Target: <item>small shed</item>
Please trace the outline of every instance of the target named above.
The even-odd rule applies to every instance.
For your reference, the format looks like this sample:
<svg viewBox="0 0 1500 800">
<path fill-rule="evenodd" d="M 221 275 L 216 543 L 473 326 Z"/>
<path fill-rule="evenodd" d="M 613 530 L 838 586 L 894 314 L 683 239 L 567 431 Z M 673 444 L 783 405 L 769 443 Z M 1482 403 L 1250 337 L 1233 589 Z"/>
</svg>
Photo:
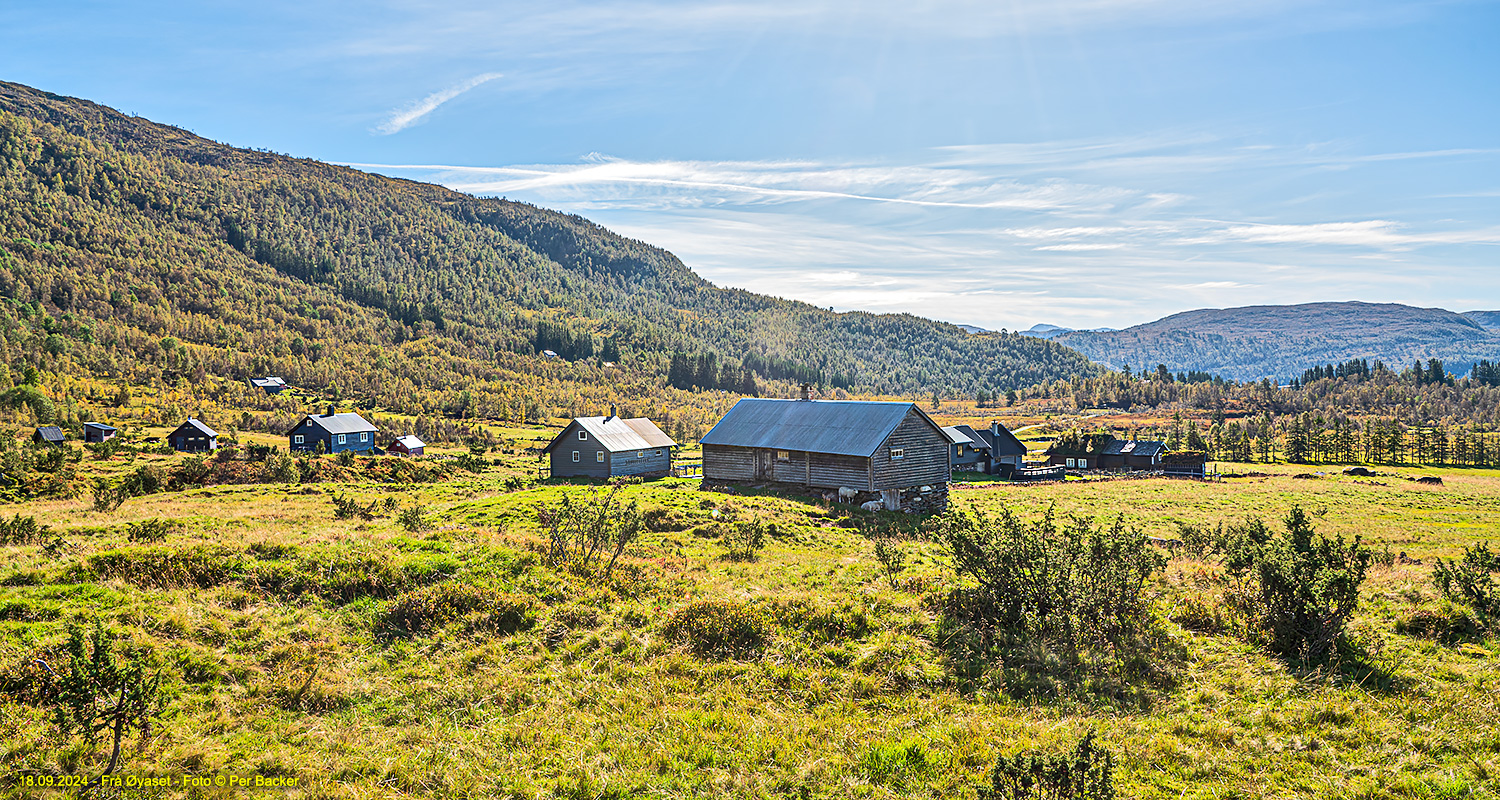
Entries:
<svg viewBox="0 0 1500 800">
<path fill-rule="evenodd" d="M 392 440 L 386 448 L 388 453 L 405 456 L 420 456 L 424 454 L 425 443 L 415 435 L 405 435 Z"/>
<path fill-rule="evenodd" d="M 1205 477 L 1207 454 L 1202 451 L 1180 451 L 1163 454 L 1160 461 L 1160 467 L 1166 477 L 1185 477 L 1201 479 Z"/>
<path fill-rule="evenodd" d="M 112 426 L 106 424 L 94 422 L 88 422 L 83 425 L 84 438 L 86 443 L 100 443 L 114 437 L 117 433 L 118 429 Z"/>
<path fill-rule="evenodd" d="M 173 448 L 180 452 L 205 452 L 217 449 L 217 433 L 195 418 L 190 417 L 167 437 L 168 441 Z"/>
<path fill-rule="evenodd" d="M 42 426 L 35 429 L 32 439 L 34 443 L 43 444 L 51 444 L 60 445 L 64 443 L 66 439 L 65 434 L 61 428 L 57 426 Z"/>
<path fill-rule="evenodd" d="M 301 452 L 316 452 L 321 441 L 325 453 L 335 453 L 347 450 L 362 452 L 372 451 L 376 444 L 377 428 L 355 412 L 336 412 L 335 406 L 329 406 L 326 414 L 306 416 L 286 434 L 289 438 L 289 450 Z"/>
<path fill-rule="evenodd" d="M 543 455 L 550 456 L 551 477 L 591 477 L 602 478 L 620 476 L 665 477 L 671 470 L 671 449 L 677 444 L 647 418 L 624 419 L 615 415 L 613 407 L 609 416 L 586 417 L 573 419 L 543 450 Z"/>
<path fill-rule="evenodd" d="M 934 511 L 946 506 L 952 441 L 942 428 L 911 402 L 895 402 L 808 400 L 742 398 L 702 439 L 704 480 L 710 482 L 766 482 L 879 494 L 887 509 Z"/>
<path fill-rule="evenodd" d="M 251 386 L 262 390 L 269 395 L 275 395 L 289 388 L 288 384 L 280 377 L 273 376 L 269 376 L 264 378 L 254 378 L 250 379 Z"/>
</svg>

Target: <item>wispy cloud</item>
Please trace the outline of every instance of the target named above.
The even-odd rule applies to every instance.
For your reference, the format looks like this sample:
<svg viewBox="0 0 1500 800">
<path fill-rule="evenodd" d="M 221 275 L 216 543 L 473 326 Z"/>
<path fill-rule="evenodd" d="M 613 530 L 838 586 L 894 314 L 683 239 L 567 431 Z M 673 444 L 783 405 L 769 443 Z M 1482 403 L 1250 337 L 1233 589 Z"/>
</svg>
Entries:
<svg viewBox="0 0 1500 800">
<path fill-rule="evenodd" d="M 502 77 L 502 73 L 483 73 L 431 94 L 409 105 L 391 112 L 387 120 L 376 127 L 376 132 L 385 135 L 394 134 L 414 124 L 447 102 L 485 83 Z"/>
</svg>

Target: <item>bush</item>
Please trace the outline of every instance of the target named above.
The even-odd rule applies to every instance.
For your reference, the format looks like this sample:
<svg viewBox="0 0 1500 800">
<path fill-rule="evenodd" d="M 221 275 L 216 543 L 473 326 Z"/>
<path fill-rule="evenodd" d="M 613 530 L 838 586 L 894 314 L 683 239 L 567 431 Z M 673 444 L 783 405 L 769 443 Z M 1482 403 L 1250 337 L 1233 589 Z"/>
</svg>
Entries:
<svg viewBox="0 0 1500 800">
<path fill-rule="evenodd" d="M 807 634 L 814 643 L 847 642 L 864 638 L 872 629 L 872 624 L 864 609 L 847 605 L 835 606 L 816 603 L 803 599 L 773 599 L 764 603 L 765 612 L 778 624 L 786 628 Z"/>
<path fill-rule="evenodd" d="M 292 483 L 296 481 L 298 474 L 292 457 L 287 454 L 272 451 L 263 460 L 261 475 L 261 481 L 268 483 Z"/>
<path fill-rule="evenodd" d="M 979 787 L 978 796 L 981 800 L 1022 800 L 1052 798 L 1059 800 L 1113 800 L 1116 796 L 1113 784 L 1114 759 L 1111 751 L 1096 744 L 1092 731 L 1082 738 L 1069 755 L 1045 755 L 1035 752 L 1022 753 L 1012 757 L 998 756 L 988 787 Z"/>
<path fill-rule="evenodd" d="M 1112 691 L 1143 678 L 1166 675 L 1165 634 L 1144 593 L 1145 581 L 1166 563 L 1139 532 L 1125 528 L 1122 518 L 1105 528 L 1078 517 L 1059 527 L 1051 511 L 1034 524 L 1024 524 L 1007 510 L 995 518 L 954 511 L 937 518 L 933 533 L 950 550 L 957 575 L 978 582 L 978 588 L 958 588 L 941 600 L 937 641 L 944 643 L 961 667 L 972 674 L 988 672 L 987 664 L 999 664 L 1005 690 L 1018 695 L 1053 694 L 1064 688 L 1084 688 L 1088 680 Z"/>
<path fill-rule="evenodd" d="M 215 545 L 200 545 L 180 549 L 160 546 L 128 547 L 105 551 L 89 556 L 85 566 L 99 578 L 117 578 L 141 587 L 156 588 L 191 586 L 205 588 L 221 585 L 242 572 L 242 557 L 238 551 Z"/>
<path fill-rule="evenodd" d="M 679 609 L 670 616 L 663 631 L 667 639 L 687 644 L 697 655 L 704 657 L 747 657 L 758 655 L 767 642 L 769 625 L 763 613 L 751 606 L 730 600 L 699 600 Z"/>
<path fill-rule="evenodd" d="M 721 541 L 728 547 L 727 559 L 738 561 L 754 561 L 759 550 L 764 546 L 767 526 L 759 521 L 750 521 L 732 525 Z"/>
<path fill-rule="evenodd" d="M 383 511 L 388 511 L 394 509 L 396 502 L 393 497 L 372 501 L 367 504 L 361 504 L 356 500 L 340 493 L 336 493 L 332 496 L 331 500 L 335 507 L 335 518 L 339 520 L 356 518 L 367 521 L 375 519 Z"/>
<path fill-rule="evenodd" d="M 642 512 L 642 522 L 646 530 L 657 533 L 681 531 L 693 526 L 684 516 L 675 510 L 662 506 L 653 505 L 645 508 Z"/>
<path fill-rule="evenodd" d="M 1462 559 L 1451 561 L 1437 560 L 1433 573 L 1433 582 L 1443 596 L 1453 602 L 1466 603 L 1482 616 L 1489 617 L 1500 613 L 1500 599 L 1493 573 L 1500 570 L 1500 555 L 1491 551 L 1486 541 L 1466 548 Z"/>
<path fill-rule="evenodd" d="M 397 518 L 398 523 L 406 530 L 413 533 L 423 532 L 432 529 L 432 520 L 425 516 L 420 506 L 413 506 L 402 511 Z"/>
<path fill-rule="evenodd" d="M 342 450 L 335 457 L 338 464 L 345 467 L 353 467 L 355 463 L 355 453 L 351 450 Z"/>
<path fill-rule="evenodd" d="M 1293 507 L 1284 520 L 1284 532 L 1274 537 L 1258 519 L 1238 531 L 1235 540 L 1227 544 L 1226 569 L 1233 579 L 1244 582 L 1248 591 L 1230 594 L 1228 599 L 1242 612 L 1253 628 L 1265 636 L 1267 649 L 1278 655 L 1315 662 L 1324 660 L 1342 640 L 1345 627 L 1357 608 L 1359 589 L 1373 557 L 1358 535 L 1349 544 L 1341 537 L 1330 539 L 1314 532 L 1310 521 L 1300 507 Z"/>
<path fill-rule="evenodd" d="M 547 533 L 549 563 L 585 572 L 592 572 L 607 552 L 609 557 L 603 569 L 606 580 L 624 549 L 637 539 L 643 527 L 641 514 L 635 502 L 621 503 L 616 500 L 620 488 L 617 484 L 607 493 L 594 492 L 580 495 L 565 494 L 557 506 L 539 504 L 536 509 L 537 522 Z"/>
<path fill-rule="evenodd" d="M 0 545 L 19 545 L 40 544 L 53 538 L 50 526 L 39 524 L 34 516 L 27 516 L 23 517 L 18 513 L 9 519 L 0 517 Z"/>
<path fill-rule="evenodd" d="M 407 634 L 417 634 L 436 630 L 457 619 L 471 616 L 474 626 L 502 633 L 510 633 L 531 627 L 535 619 L 533 603 L 529 598 L 499 592 L 489 588 L 459 583 L 447 582 L 404 593 L 391 602 L 386 614 L 386 623 L 393 630 Z"/>
<path fill-rule="evenodd" d="M 183 527 L 182 523 L 176 520 L 165 520 L 158 518 L 154 518 L 126 524 L 128 539 L 132 542 L 159 542 L 164 540 L 167 536 Z"/>
<path fill-rule="evenodd" d="M 190 456 L 181 463 L 173 475 L 173 483 L 181 487 L 195 487 L 202 486 L 211 474 L 213 469 L 203 456 Z"/>
</svg>

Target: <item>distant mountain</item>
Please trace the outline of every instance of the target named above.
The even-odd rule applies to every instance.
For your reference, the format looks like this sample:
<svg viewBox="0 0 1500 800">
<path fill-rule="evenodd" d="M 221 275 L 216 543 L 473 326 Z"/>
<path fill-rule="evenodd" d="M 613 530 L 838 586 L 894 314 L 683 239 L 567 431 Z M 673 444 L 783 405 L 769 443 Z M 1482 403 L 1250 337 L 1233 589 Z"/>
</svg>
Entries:
<svg viewBox="0 0 1500 800">
<path fill-rule="evenodd" d="M 612 401 L 647 402 L 671 377 L 679 387 L 755 392 L 757 384 L 803 382 L 884 394 L 995 391 L 1096 373 L 1099 369 L 1075 351 L 1011 333 L 967 334 L 956 326 L 906 314 L 837 313 L 803 303 L 712 285 L 664 250 L 613 233 L 578 216 L 263 151 L 236 148 L 92 103 L 0 81 L 0 364 L 15 373 L 34 362 L 52 372 L 203 386 L 204 379 L 278 375 L 301 387 L 358 397 L 370 404 L 414 414 L 506 415 L 524 406 L 594 409 Z"/>
<path fill-rule="evenodd" d="M 1464 312 L 1463 316 L 1472 320 L 1488 330 L 1495 330 L 1500 329 L 1500 311 L 1471 311 Z"/>
<path fill-rule="evenodd" d="M 978 326 L 967 324 L 955 323 L 956 327 L 961 329 L 970 334 L 982 334 L 993 333 L 994 331 Z"/>
<path fill-rule="evenodd" d="M 1441 359 L 1454 374 L 1465 374 L 1477 359 L 1500 360 L 1500 332 L 1487 331 L 1475 318 L 1441 309 L 1357 302 L 1333 302 L 1295 305 L 1193 310 L 1115 332 L 1067 332 L 1054 336 L 1053 340 L 1084 353 L 1094 360 L 1117 369 L 1129 364 L 1134 370 L 1164 364 L 1174 371 L 1200 370 L 1242 380 L 1291 377 L 1312 366 L 1361 358 L 1384 361 L 1389 367 L 1405 366 L 1416 360 Z"/>
<path fill-rule="evenodd" d="M 1021 335 L 1050 340 L 1055 338 L 1062 334 L 1076 332 L 1072 329 L 1044 323 L 1040 323 L 1025 331 L 1020 331 Z M 1087 332 L 1112 332 L 1116 329 L 1108 328 L 1087 329 Z"/>
</svg>

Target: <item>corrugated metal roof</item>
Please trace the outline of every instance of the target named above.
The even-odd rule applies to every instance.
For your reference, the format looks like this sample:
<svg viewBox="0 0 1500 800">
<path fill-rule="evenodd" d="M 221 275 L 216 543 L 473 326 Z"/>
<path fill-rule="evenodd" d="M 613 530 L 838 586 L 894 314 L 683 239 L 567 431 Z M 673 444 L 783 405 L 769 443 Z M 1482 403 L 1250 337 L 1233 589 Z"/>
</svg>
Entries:
<svg viewBox="0 0 1500 800">
<path fill-rule="evenodd" d="M 180 430 L 184 427 L 190 427 L 209 437 L 216 437 L 217 433 L 208 427 L 200 421 L 190 417 L 176 430 Z"/>
<path fill-rule="evenodd" d="M 797 400 L 745 398 L 739 401 L 701 440 L 702 444 L 788 450 L 870 457 L 912 409 L 922 413 L 914 404 L 902 402 Z"/>
<path fill-rule="evenodd" d="M 65 441 L 65 435 L 61 428 L 56 426 L 44 426 L 36 428 L 36 432 L 44 441 L 55 442 L 61 442 Z"/>
<path fill-rule="evenodd" d="M 978 445 L 974 438 L 964 433 L 964 429 L 968 426 L 945 426 L 941 429 L 948 437 L 953 444 L 973 444 Z"/>
<path fill-rule="evenodd" d="M 250 379 L 251 384 L 259 388 L 269 388 L 286 387 L 287 385 L 282 378 L 273 376 L 260 379 Z"/>
<path fill-rule="evenodd" d="M 304 421 L 309 420 L 326 431 L 333 434 L 341 434 L 354 433 L 377 430 L 375 426 L 370 423 L 358 414 L 353 412 L 341 412 L 330 415 L 326 414 L 306 417 Z"/>
<path fill-rule="evenodd" d="M 398 438 L 394 441 L 409 449 L 421 448 L 425 447 L 425 443 L 414 435 L 405 435 Z"/>
<path fill-rule="evenodd" d="M 617 416 L 576 418 L 573 422 L 588 432 L 589 436 L 610 452 L 619 452 L 676 446 L 675 442 L 667 436 L 648 418 L 623 419 Z M 549 452 L 574 428 L 571 424 L 556 436 L 543 452 Z"/>
<path fill-rule="evenodd" d="M 107 431 L 113 431 L 118 429 L 114 427 L 103 423 L 93 422 L 84 423 L 83 427 Z"/>
</svg>

